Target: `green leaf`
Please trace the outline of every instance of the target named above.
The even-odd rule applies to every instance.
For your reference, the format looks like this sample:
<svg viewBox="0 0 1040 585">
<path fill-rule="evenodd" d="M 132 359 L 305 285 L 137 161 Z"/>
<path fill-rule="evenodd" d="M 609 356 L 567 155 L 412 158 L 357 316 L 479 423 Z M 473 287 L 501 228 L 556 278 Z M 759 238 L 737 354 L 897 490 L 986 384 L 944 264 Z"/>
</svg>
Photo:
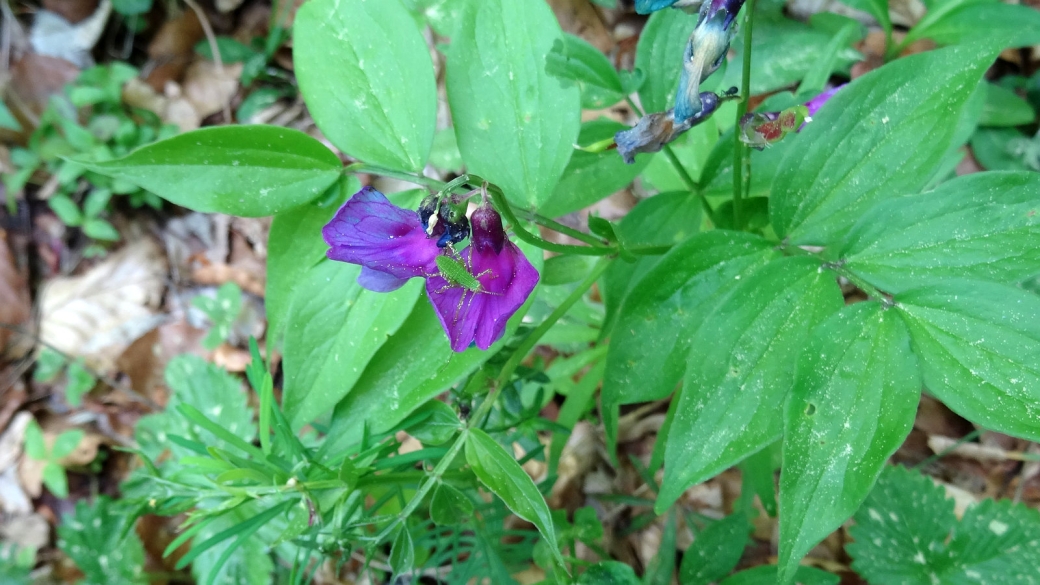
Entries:
<svg viewBox="0 0 1040 585">
<path fill-rule="evenodd" d="M 617 561 L 603 561 L 591 566 L 577 578 L 577 585 L 638 585 L 640 582 L 633 569 L 630 565 Z"/>
<path fill-rule="evenodd" d="M 702 208 L 694 195 L 688 192 L 670 192 L 658 194 L 642 200 L 622 219 L 618 226 L 617 232 L 619 240 L 626 249 L 633 249 L 677 245 L 696 234 L 701 223 Z"/>
<path fill-rule="evenodd" d="M 83 220 L 83 215 L 77 205 L 66 194 L 58 193 L 47 200 L 48 205 L 51 209 L 65 225 L 74 227 L 80 225 Z"/>
<path fill-rule="evenodd" d="M 215 41 L 223 64 L 244 62 L 258 54 L 258 51 L 230 37 L 224 36 L 216 36 Z M 214 60 L 213 54 L 210 43 L 206 38 L 196 43 L 194 50 L 198 55 L 210 61 Z"/>
<path fill-rule="evenodd" d="M 167 448 L 180 457 L 193 454 L 188 448 L 170 442 L 170 435 L 176 435 L 199 442 L 207 446 L 225 448 L 227 443 L 193 424 L 176 410 L 183 404 L 190 405 L 207 416 L 213 422 L 247 443 L 251 443 L 256 436 L 252 410 L 248 407 L 245 394 L 242 390 L 240 382 L 222 369 L 196 356 L 182 355 L 171 360 L 165 370 L 165 381 L 171 392 L 170 399 L 164 412 L 143 417 L 135 430 L 135 438 L 144 453 L 153 460 Z"/>
<path fill-rule="evenodd" d="M 245 523 L 256 518 L 260 508 L 256 505 L 247 504 L 216 518 L 195 536 L 192 542 L 193 548 L 224 531 L 233 531 L 221 542 L 215 543 L 192 561 L 191 573 L 199 583 L 218 583 L 230 585 L 270 585 L 273 581 L 274 564 L 268 552 L 268 546 L 260 536 L 249 531 L 259 530 L 269 519 L 262 519 L 263 523 L 252 527 Z M 290 502 L 286 501 L 282 504 L 284 510 Z M 239 537 L 232 541 L 233 536 Z M 230 552 L 228 547 L 234 547 Z"/>
<path fill-rule="evenodd" d="M 42 472 L 42 479 L 43 483 L 53 495 L 59 499 L 64 499 L 68 497 L 68 487 L 66 474 L 64 468 L 55 462 L 49 461 L 44 466 Z"/>
<path fill-rule="evenodd" d="M 51 450 L 51 459 L 57 461 L 69 455 L 78 447 L 85 435 L 84 431 L 80 429 L 73 429 L 63 432 L 57 436 Z"/>
<path fill-rule="evenodd" d="M 558 547 L 553 521 L 547 504 L 532 479 L 504 448 L 481 429 L 469 429 L 466 439 L 465 450 L 466 460 L 482 484 L 499 497 L 513 513 L 536 526 L 560 567 L 565 566 Z"/>
<path fill-rule="evenodd" d="M 472 372 L 502 348 L 511 338 L 538 294 L 537 287 L 525 305 L 510 318 L 503 338 L 485 352 L 473 347 L 461 353 L 452 352 L 439 320 L 424 294 L 400 328 L 373 357 L 350 393 L 335 408 L 325 449 L 336 450 L 360 441 L 364 429 L 376 433 L 389 431 L 409 414 Z M 537 270 L 541 268 L 540 256 L 520 245 Z"/>
<path fill-rule="evenodd" d="M 112 196 L 112 192 L 110 189 L 95 187 L 84 200 L 83 209 L 84 215 L 88 217 L 95 217 L 105 211 Z"/>
<path fill-rule="evenodd" d="M 293 428 L 298 429 L 334 407 L 351 389 L 374 354 L 402 324 L 414 306 L 422 285 L 421 279 L 414 279 L 400 289 L 391 293 L 378 293 L 363 289 L 357 282 L 360 266 L 325 260 L 303 276 L 291 299 L 285 336 L 283 408 Z"/>
<path fill-rule="evenodd" d="M 55 379 L 65 365 L 66 361 L 63 355 L 47 347 L 43 347 L 36 359 L 35 366 L 33 373 L 33 380 L 39 382 L 49 382 Z"/>
<path fill-rule="evenodd" d="M 864 504 L 859 510 L 849 531 L 855 540 L 846 547 L 857 573 L 873 583 L 904 583 L 910 585 L 938 583 L 1007 583 L 1028 584 L 1036 582 L 1036 567 L 1040 562 L 1040 555 L 1034 543 L 1040 538 L 1040 515 L 1036 510 L 1006 501 L 985 500 L 968 508 L 959 523 L 954 513 L 954 501 L 946 498 L 943 488 L 936 485 L 927 477 L 901 467 L 890 467 L 884 472 Z"/>
<path fill-rule="evenodd" d="M 974 280 L 962 280 L 912 290 L 896 296 L 896 306 L 906 321 L 911 334 L 913 348 L 919 359 L 925 387 L 956 413 L 986 428 L 1032 440 L 1040 440 L 1040 367 L 1036 358 L 1040 353 L 1040 297 L 1014 287 Z"/>
<path fill-rule="evenodd" d="M 893 27 L 889 13 L 889 4 L 888 0 L 841 0 L 841 2 L 852 8 L 866 12 L 876 19 L 886 33 L 891 34 Z"/>
<path fill-rule="evenodd" d="M 409 435 L 418 440 L 424 445 L 441 445 L 445 443 L 464 427 L 453 408 L 439 400 L 432 400 L 415 411 L 416 416 L 423 418 L 419 423 L 406 429 Z"/>
<path fill-rule="evenodd" d="M 556 40 L 546 58 L 545 68 L 547 73 L 562 80 L 572 81 L 590 85 L 616 93 L 619 101 L 623 98 L 623 89 L 620 77 L 610 60 L 598 49 L 583 39 L 574 35 L 566 33 Z"/>
<path fill-rule="evenodd" d="M 676 566 L 676 548 L 677 512 L 673 509 L 668 514 L 661 536 L 658 552 L 647 565 L 644 575 L 643 585 L 671 585 Z"/>
<path fill-rule="evenodd" d="M 916 192 L 927 183 L 931 171 L 939 164 L 954 133 L 950 118 L 960 113 L 993 56 L 968 47 L 951 47 L 900 59 L 857 79 L 835 95 L 816 115 L 806 129 L 785 141 L 792 143 L 774 180 L 770 210 L 775 231 L 796 244 L 825 244 L 848 228 L 872 205 L 887 198 Z"/>
<path fill-rule="evenodd" d="M 21 127 L 17 120 L 14 117 L 7 106 L 3 101 L 0 101 L 0 128 L 2 128 L 16 132 L 21 132 Z"/>
<path fill-rule="evenodd" d="M 743 553 L 751 527 L 746 515 L 740 511 L 713 523 L 704 530 L 698 533 L 693 543 L 684 553 L 680 570 L 679 581 L 685 585 L 707 585 L 719 581 L 735 568 Z"/>
<path fill-rule="evenodd" d="M 420 171 L 426 163 L 435 131 L 437 98 L 433 67 L 429 51 L 415 21 L 398 0 L 367 2 L 363 0 L 312 0 L 300 8 L 295 21 L 293 55 L 296 75 L 308 108 L 319 127 L 334 145 L 351 156 L 366 162 L 403 170 Z"/>
<path fill-rule="evenodd" d="M 545 71 L 545 59 L 562 33 L 549 6 L 540 0 L 482 0 L 468 4 L 452 42 L 447 65 L 447 91 L 459 147 L 468 170 L 500 186 L 511 203 L 526 208 L 539 207 L 549 199 L 570 158 L 580 127 L 579 90 L 575 87 L 565 88 Z"/>
<path fill-rule="evenodd" d="M 431 519 L 438 525 L 455 525 L 465 523 L 474 512 L 474 506 L 471 500 L 459 490 L 447 484 L 442 483 L 437 486 L 431 499 L 430 512 Z"/>
<path fill-rule="evenodd" d="M 1030 103 L 1013 91 L 1002 86 L 987 82 L 984 86 L 986 90 L 986 102 L 979 121 L 979 126 L 1004 127 L 1020 126 L 1031 123 L 1036 120 L 1036 115 Z"/>
<path fill-rule="evenodd" d="M 152 7 L 152 0 L 113 0 L 113 9 L 121 15 L 130 16 L 144 14 L 150 11 Z"/>
<path fill-rule="evenodd" d="M 685 377 L 674 421 L 668 435 L 665 458 L 665 476 L 656 506 L 661 509 L 675 501 L 687 487 L 710 478 L 777 440 L 783 430 L 782 404 L 794 382 L 794 363 L 812 327 L 843 307 L 843 298 L 833 275 L 822 269 L 817 259 L 806 257 L 788 257 L 771 262 L 739 282 L 729 294 L 723 294 L 692 336 Z"/>
<path fill-rule="evenodd" d="M 829 13 L 820 13 L 813 15 L 812 20 L 814 24 L 819 20 L 832 20 L 837 23 L 839 27 L 823 49 L 818 55 L 817 60 L 807 72 L 799 85 L 796 93 L 801 96 L 811 97 L 823 91 L 832 74 L 836 70 L 843 54 L 852 44 L 861 40 L 866 36 L 867 30 L 863 24 L 850 18 Z"/>
<path fill-rule="evenodd" d="M 922 19 L 921 24 L 912 28 L 903 42 L 907 44 L 921 38 L 930 38 L 940 45 L 965 44 L 986 44 L 1000 49 L 1018 47 L 1024 47 L 1040 44 L 1040 13 L 1035 8 L 1019 5 L 1011 5 L 996 1 L 983 0 L 964 3 L 936 19 Z"/>
<path fill-rule="evenodd" d="M 861 55 L 847 44 L 830 46 L 836 35 L 809 26 L 803 23 L 766 10 L 757 9 L 753 29 L 750 83 L 751 96 L 769 93 L 796 84 L 816 68 L 816 75 L 838 71 L 847 71 L 852 64 L 862 59 Z M 743 33 L 739 31 L 731 43 L 732 65 L 723 73 L 715 73 L 720 79 L 716 84 L 723 89 L 741 85 L 743 45 Z M 821 59 L 833 54 L 837 48 L 836 56 L 826 59 L 831 65 L 828 69 L 821 67 Z"/>
<path fill-rule="evenodd" d="M 613 150 L 596 153 L 575 150 L 559 182 L 554 189 L 552 198 L 541 207 L 540 212 L 548 217 L 558 217 L 586 207 L 624 188 L 632 182 L 651 160 L 650 156 L 639 156 L 634 164 L 629 165 Z M 599 119 L 583 124 L 577 142 L 582 145 L 591 144 L 613 136 L 617 131 L 627 129 L 627 127 L 609 120 Z"/>
<path fill-rule="evenodd" d="M 415 563 L 415 554 L 414 545 L 410 534 L 405 526 L 398 533 L 393 542 L 388 561 L 388 563 L 395 576 L 400 576 L 412 571 Z"/>
<path fill-rule="evenodd" d="M 430 162 L 435 168 L 446 171 L 458 174 L 463 170 L 464 164 L 458 145 L 453 126 L 439 131 L 435 134 L 430 156 Z"/>
<path fill-rule="evenodd" d="M 1013 284 L 1040 273 L 1040 250 L 1034 244 L 1040 237 L 1040 174 L 1029 172 L 987 172 L 967 175 L 944 183 L 934 191 L 882 202 L 867 212 L 847 235 L 839 256 L 849 270 L 886 292 L 899 293 L 918 286 L 934 284 L 956 277 L 975 278 Z"/>
<path fill-rule="evenodd" d="M 24 449 L 27 456 L 31 459 L 38 461 L 44 461 L 49 459 L 48 452 L 42 431 L 37 422 L 33 420 L 28 423 L 25 429 L 24 436 Z"/>
<path fill-rule="evenodd" d="M 772 244 L 760 237 L 745 233 L 717 230 L 694 236 L 674 248 L 634 285 L 621 308 L 609 348 L 601 398 L 609 451 L 613 452 L 617 434 L 617 409 L 619 405 L 656 400 L 666 397 L 682 378 L 694 334 L 707 310 L 706 304 L 718 290 L 730 288 L 777 256 Z"/>
<path fill-rule="evenodd" d="M 593 257 L 574 255 L 561 255 L 550 257 L 546 260 L 541 275 L 540 284 L 547 286 L 555 286 L 574 283 L 582 280 L 592 267 L 594 263 Z"/>
<path fill-rule="evenodd" d="M 996 171 L 1035 171 L 1040 170 L 1040 140 L 1031 139 L 1015 129 L 1007 128 L 981 128 L 971 137 L 971 151 L 983 168 Z"/>
<path fill-rule="evenodd" d="M 242 291 L 234 282 L 227 282 L 218 289 L 215 297 L 199 295 L 192 299 L 192 305 L 203 311 L 209 318 L 211 322 L 211 329 L 202 343 L 206 349 L 213 350 L 228 338 L 232 326 L 240 314 L 242 305 Z"/>
<path fill-rule="evenodd" d="M 99 496 L 92 505 L 83 500 L 78 501 L 72 514 L 66 516 L 57 528 L 58 546 L 76 565 L 85 574 L 83 583 L 91 585 L 137 585 L 150 582 L 142 572 L 144 567 L 145 557 L 143 545 L 132 527 L 136 517 L 119 508 L 117 503 L 104 496 Z"/>
<path fill-rule="evenodd" d="M 799 359 L 795 383 L 786 404 L 780 494 L 779 583 L 790 583 L 801 559 L 809 550 L 848 519 L 865 499 L 889 457 L 899 448 L 912 428 L 920 396 L 921 384 L 907 329 L 897 312 L 872 301 L 850 305 L 815 329 Z"/>
<path fill-rule="evenodd" d="M 108 241 L 117 241 L 121 238 L 119 233 L 112 224 L 105 220 L 100 218 L 88 218 L 83 224 L 82 230 L 87 236 L 97 240 Z"/>
<path fill-rule="evenodd" d="M 272 215 L 313 200 L 338 179 L 342 165 L 337 156 L 318 141 L 299 131 L 280 127 L 252 125 L 207 128 L 183 134 L 145 146 L 120 159 L 103 162 L 78 161 L 89 169 L 112 178 L 124 180 L 156 194 L 170 202 L 200 212 L 213 212 L 252 217 Z"/>
<path fill-rule="evenodd" d="M 332 217 L 345 200 L 361 189 L 360 181 L 352 175 L 341 179 L 321 198 L 296 208 L 278 214 L 273 218 L 268 240 L 267 277 L 265 292 L 265 308 L 268 319 L 268 341 L 275 340 L 280 344 L 291 300 L 304 275 L 322 260 L 328 247 L 322 238 L 321 229 Z"/>
<path fill-rule="evenodd" d="M 635 67 L 644 72 L 646 78 L 638 92 L 642 106 L 646 112 L 662 112 L 673 107 L 678 80 L 683 67 L 683 54 L 686 43 L 697 21 L 697 17 L 679 10 L 661 10 L 651 15 L 639 38 L 636 52 Z"/>
<path fill-rule="evenodd" d="M 763 565 L 737 573 L 721 581 L 719 585 L 776 585 L 778 581 L 778 571 L 777 566 L 767 566 Z M 795 577 L 796 582 L 800 585 L 838 585 L 842 579 L 838 576 L 812 567 L 804 566 L 798 568 Z"/>
</svg>

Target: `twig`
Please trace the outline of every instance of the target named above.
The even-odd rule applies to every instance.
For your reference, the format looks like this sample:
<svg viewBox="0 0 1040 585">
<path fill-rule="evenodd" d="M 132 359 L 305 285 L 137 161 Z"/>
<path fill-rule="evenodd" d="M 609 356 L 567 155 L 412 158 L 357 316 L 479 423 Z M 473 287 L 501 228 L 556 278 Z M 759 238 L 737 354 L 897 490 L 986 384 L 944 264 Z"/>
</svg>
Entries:
<svg viewBox="0 0 1040 585">
<path fill-rule="evenodd" d="M 225 71 L 215 34 L 207 16 L 200 6 L 193 0 L 184 0 L 187 5 L 193 10 L 199 19 L 211 51 L 214 63 L 221 78 L 225 77 Z M 222 103 L 222 110 L 226 124 L 232 124 L 234 121 L 231 115 L 229 100 L 227 97 Z"/>
</svg>

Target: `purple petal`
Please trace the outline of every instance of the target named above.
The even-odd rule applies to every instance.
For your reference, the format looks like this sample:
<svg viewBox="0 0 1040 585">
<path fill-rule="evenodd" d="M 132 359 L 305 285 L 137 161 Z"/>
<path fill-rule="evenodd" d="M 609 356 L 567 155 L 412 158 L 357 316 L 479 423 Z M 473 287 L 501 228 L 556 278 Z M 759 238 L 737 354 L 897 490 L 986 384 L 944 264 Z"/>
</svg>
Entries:
<svg viewBox="0 0 1040 585">
<path fill-rule="evenodd" d="M 523 305 L 539 280 L 539 275 L 517 246 L 511 242 L 506 242 L 501 252 L 497 255 L 491 250 L 480 252 L 471 246 L 462 252 L 462 259 L 481 284 L 480 291 L 471 291 L 458 286 L 453 286 L 438 274 L 427 279 L 427 293 L 455 352 L 462 352 L 474 342 L 480 349 L 486 350 L 503 335 L 509 318 Z"/>
<path fill-rule="evenodd" d="M 824 92 L 814 97 L 805 104 L 809 111 L 809 116 L 814 116 L 833 95 L 834 95 L 845 85 L 840 85 Z"/>
<path fill-rule="evenodd" d="M 417 212 L 400 208 L 392 204 L 383 194 L 371 187 L 365 187 L 349 199 L 322 230 L 324 240 L 330 247 L 326 254 L 330 259 L 357 264 L 402 278 L 427 275 L 436 271 L 435 257 L 439 251 L 434 240 L 429 238 L 423 229 Z"/>
<path fill-rule="evenodd" d="M 391 274 L 364 266 L 357 280 L 360 286 L 368 290 L 376 292 L 392 292 L 402 287 L 409 279 L 407 278 L 400 278 Z"/>
</svg>

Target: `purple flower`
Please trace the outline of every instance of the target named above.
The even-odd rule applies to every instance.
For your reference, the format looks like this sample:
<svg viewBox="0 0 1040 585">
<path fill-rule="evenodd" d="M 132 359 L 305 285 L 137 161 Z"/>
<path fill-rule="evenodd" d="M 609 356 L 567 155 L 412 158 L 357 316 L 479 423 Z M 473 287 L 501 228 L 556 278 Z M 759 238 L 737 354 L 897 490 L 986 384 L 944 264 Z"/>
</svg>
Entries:
<svg viewBox="0 0 1040 585">
<path fill-rule="evenodd" d="M 471 215 L 471 245 L 461 253 L 460 258 L 467 270 L 479 283 L 479 287 L 468 287 L 458 281 L 454 282 L 440 273 L 427 278 L 426 290 L 454 351 L 462 352 L 474 342 L 480 349 L 486 350 L 503 335 L 508 320 L 524 303 L 539 281 L 539 275 L 518 247 L 507 239 L 498 213 L 486 202 Z"/>
<path fill-rule="evenodd" d="M 426 277 L 428 296 L 449 338 L 453 351 L 463 351 L 473 343 L 485 350 L 503 335 L 507 321 L 524 303 L 539 280 L 539 275 L 517 246 L 507 240 L 499 214 L 487 202 L 472 215 L 471 245 L 457 256 L 450 244 L 457 243 L 458 226 L 471 224 L 457 209 L 440 204 L 439 221 L 427 232 L 422 222 L 432 217 L 429 200 L 424 200 L 419 213 L 394 206 L 381 192 L 366 186 L 349 199 L 322 230 L 324 240 L 330 247 L 326 255 L 331 259 L 361 265 L 362 269 L 357 282 L 364 288 L 378 292 L 389 292 L 400 288 L 411 277 Z M 438 256 L 445 256 L 463 265 L 469 274 L 463 279 L 443 274 L 438 264 Z M 448 200 L 450 205 L 460 205 L 461 201 Z"/>
<path fill-rule="evenodd" d="M 822 106 L 845 85 L 841 85 L 831 89 L 816 96 L 803 105 L 796 106 L 777 112 L 764 112 L 748 113 L 740 119 L 740 140 L 753 148 L 761 150 L 781 140 L 792 131 L 800 132 Z"/>
<path fill-rule="evenodd" d="M 437 273 L 435 258 L 441 251 L 436 242 L 428 236 L 421 223 L 418 212 L 400 208 L 392 204 L 382 193 L 371 187 L 364 187 L 350 198 L 338 211 L 322 231 L 323 238 L 330 247 L 326 256 L 333 260 L 362 265 L 363 269 L 358 281 L 365 288 L 379 292 L 389 292 L 401 287 L 409 278 Z"/>
</svg>

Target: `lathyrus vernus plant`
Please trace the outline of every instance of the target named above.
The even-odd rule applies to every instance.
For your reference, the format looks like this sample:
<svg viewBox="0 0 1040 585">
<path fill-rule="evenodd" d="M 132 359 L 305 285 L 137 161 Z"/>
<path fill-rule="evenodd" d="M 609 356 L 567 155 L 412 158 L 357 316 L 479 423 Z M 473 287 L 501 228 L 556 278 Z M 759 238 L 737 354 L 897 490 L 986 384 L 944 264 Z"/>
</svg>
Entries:
<svg viewBox="0 0 1040 585">
<path fill-rule="evenodd" d="M 457 20 L 427 19 L 451 38 L 446 53 L 446 87 L 456 141 L 467 173 L 446 184 L 425 174 L 437 123 L 434 65 L 415 18 L 398 0 L 310 0 L 295 17 L 294 60 L 300 89 L 321 132 L 352 164 L 306 133 L 265 126 L 207 128 L 142 148 L 121 159 L 87 166 L 195 210 L 274 218 L 268 257 L 268 347 L 283 352 L 282 403 L 274 424 L 260 415 L 259 447 L 234 443 L 261 464 L 230 459 L 200 480 L 213 496 L 258 506 L 236 524 L 251 535 L 279 520 L 296 527 L 277 540 L 333 556 L 355 547 L 400 575 L 430 559 L 416 532 L 445 484 L 475 502 L 479 485 L 537 528 L 544 540 L 549 579 L 568 583 L 585 565 L 562 554 L 549 506 L 510 448 L 523 421 L 506 417 L 507 399 L 532 380 L 520 362 L 598 283 L 606 313 L 595 336 L 577 351 L 596 374 L 561 409 L 560 421 L 576 422 L 591 409 L 601 375 L 600 414 L 611 454 L 617 446 L 619 407 L 673 397 L 646 473 L 649 483 L 663 466 L 655 512 L 665 515 L 686 489 L 738 464 L 768 509 L 776 508 L 771 451 L 781 454 L 779 582 L 792 582 L 802 556 L 855 512 L 910 429 L 922 390 L 978 425 L 1028 439 L 1040 440 L 1040 299 L 1016 285 L 1039 272 L 1040 176 L 1023 171 L 949 177 L 978 117 L 976 90 L 1001 43 L 950 46 L 895 60 L 849 83 L 804 120 L 818 86 L 768 111 L 746 116 L 754 59 L 752 22 L 766 26 L 780 15 L 736 2 L 705 2 L 696 19 L 676 11 L 655 11 L 636 53 L 640 71 L 620 75 L 605 57 L 562 35 L 547 5 L 539 0 L 461 1 Z M 619 224 L 591 217 L 586 232 L 545 217 L 573 211 L 628 184 L 642 172 L 644 183 L 682 186 L 643 201 Z M 582 127 L 583 91 L 627 99 L 641 120 L 630 130 L 602 121 Z M 743 32 L 741 88 L 719 92 L 713 85 L 739 24 Z M 825 80 L 841 67 L 840 44 L 806 34 L 832 52 L 799 70 Z M 356 177 L 375 174 L 412 182 L 421 189 L 383 196 Z M 397 430 L 430 435 L 417 455 L 395 457 Z M 542 239 L 531 224 L 571 237 L 568 244 Z M 455 411 L 434 398 L 450 389 L 459 400 Z M 483 197 L 468 218 L 464 199 L 476 189 Z M 469 508 L 447 490 L 440 504 Z M 304 446 L 297 435 L 306 426 L 317 430 Z M 646 11 L 683 2 L 640 2 Z M 292 454 L 266 464 L 268 450 Z M 736 136 L 766 150 L 754 154 Z M 185 411 L 200 426 L 206 415 Z M 644 118 L 637 100 L 655 111 Z M 724 102 L 739 101 L 735 117 Z"/>
</svg>

